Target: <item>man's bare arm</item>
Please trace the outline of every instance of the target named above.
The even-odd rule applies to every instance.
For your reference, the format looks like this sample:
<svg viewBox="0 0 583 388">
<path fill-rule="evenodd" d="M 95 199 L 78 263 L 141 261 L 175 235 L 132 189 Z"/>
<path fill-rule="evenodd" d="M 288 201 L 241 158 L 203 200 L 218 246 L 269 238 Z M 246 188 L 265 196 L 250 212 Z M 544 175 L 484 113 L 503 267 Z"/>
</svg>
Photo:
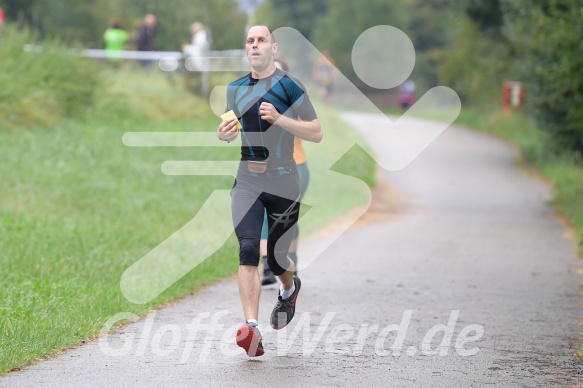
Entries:
<svg viewBox="0 0 583 388">
<path fill-rule="evenodd" d="M 263 102 L 260 106 L 260 117 L 271 124 L 277 123 L 276 124 L 299 138 L 303 140 L 319 143 L 323 137 L 323 132 L 319 120 L 315 119 L 310 121 L 296 120 L 279 113 L 271 103 Z"/>
</svg>

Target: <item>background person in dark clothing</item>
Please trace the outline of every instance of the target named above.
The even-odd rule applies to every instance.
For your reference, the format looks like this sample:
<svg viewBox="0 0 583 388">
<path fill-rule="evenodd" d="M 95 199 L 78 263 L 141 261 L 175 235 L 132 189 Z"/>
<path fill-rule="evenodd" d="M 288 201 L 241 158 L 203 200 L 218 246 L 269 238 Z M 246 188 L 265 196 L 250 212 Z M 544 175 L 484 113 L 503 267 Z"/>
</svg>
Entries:
<svg viewBox="0 0 583 388">
<path fill-rule="evenodd" d="M 136 47 L 138 51 L 154 51 L 155 47 L 154 43 L 155 35 L 156 18 L 154 14 L 147 14 L 144 18 L 144 24 L 139 28 L 136 39 Z M 150 67 L 153 61 L 151 60 L 140 60 L 142 67 Z"/>
</svg>

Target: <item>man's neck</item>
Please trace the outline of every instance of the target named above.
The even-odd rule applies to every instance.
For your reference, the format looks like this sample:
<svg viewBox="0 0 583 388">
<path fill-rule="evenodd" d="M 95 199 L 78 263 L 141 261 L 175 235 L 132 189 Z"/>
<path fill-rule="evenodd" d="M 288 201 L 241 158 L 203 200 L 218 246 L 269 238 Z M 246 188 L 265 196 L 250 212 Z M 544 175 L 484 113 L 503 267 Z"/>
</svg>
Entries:
<svg viewBox="0 0 583 388">
<path fill-rule="evenodd" d="M 259 72 L 252 68 L 251 75 L 254 78 L 259 79 L 266 78 L 270 76 L 274 73 L 276 69 L 275 64 L 270 64 L 265 70 L 259 71 Z"/>
</svg>

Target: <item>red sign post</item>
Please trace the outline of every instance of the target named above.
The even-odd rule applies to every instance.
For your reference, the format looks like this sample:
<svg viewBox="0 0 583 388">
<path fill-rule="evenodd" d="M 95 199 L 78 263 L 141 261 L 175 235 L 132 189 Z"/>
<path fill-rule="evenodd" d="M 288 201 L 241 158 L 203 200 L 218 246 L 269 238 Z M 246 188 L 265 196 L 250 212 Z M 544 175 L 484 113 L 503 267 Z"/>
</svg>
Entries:
<svg viewBox="0 0 583 388">
<path fill-rule="evenodd" d="M 522 105 L 524 101 L 524 91 L 522 83 L 517 81 L 504 81 L 502 89 L 502 111 L 506 113 L 516 109 Z"/>
</svg>

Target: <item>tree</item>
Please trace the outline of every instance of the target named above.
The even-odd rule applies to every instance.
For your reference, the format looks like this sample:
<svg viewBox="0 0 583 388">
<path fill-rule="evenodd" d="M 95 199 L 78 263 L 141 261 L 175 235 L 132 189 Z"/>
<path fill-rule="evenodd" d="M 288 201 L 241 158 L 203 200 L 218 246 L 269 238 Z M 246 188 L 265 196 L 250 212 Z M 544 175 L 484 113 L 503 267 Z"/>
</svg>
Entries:
<svg viewBox="0 0 583 388">
<path fill-rule="evenodd" d="M 360 84 L 360 80 L 353 71 L 351 60 L 352 47 L 359 36 L 369 28 L 379 25 L 390 25 L 401 29 L 406 32 L 408 23 L 404 3 L 387 0 L 365 0 L 358 2 L 352 1 L 328 0 L 327 6 L 328 12 L 320 17 L 313 32 L 312 40 L 320 50 L 328 49 L 334 58 L 339 69 L 350 79 Z"/>
<path fill-rule="evenodd" d="M 452 36 L 452 22 L 455 15 L 461 13 L 454 8 L 455 0 L 407 0 L 407 12 L 410 16 L 409 27 L 409 34 L 414 44 L 417 56 L 415 68 L 413 72 L 412 77 L 420 88 L 420 90 L 426 89 L 440 84 L 439 79 L 439 68 L 445 60 L 445 49 Z"/>
<path fill-rule="evenodd" d="M 505 32 L 517 54 L 517 68 L 526 86 L 526 100 L 530 111 L 537 120 L 540 128 L 551 133 L 560 146 L 583 154 L 583 69 L 583 39 L 583 5 L 580 0 L 516 0 L 505 4 L 507 11 L 505 18 Z"/>
<path fill-rule="evenodd" d="M 246 16 L 238 7 L 236 0 L 168 0 L 164 2 L 136 0 L 102 0 L 98 1 L 88 0 L 0 0 L 9 20 L 17 20 L 26 25 L 42 37 L 55 37 L 69 44 L 75 42 L 88 48 L 101 48 L 103 44 L 102 39 L 103 33 L 113 20 L 121 20 L 127 30 L 131 30 L 135 23 L 142 20 L 146 13 L 156 13 L 158 20 L 156 41 L 157 49 L 171 51 L 180 50 L 183 42 L 190 40 L 190 25 L 196 21 L 200 21 L 210 27 L 213 35 L 213 48 L 218 49 L 242 48 Z"/>
<path fill-rule="evenodd" d="M 451 27 L 450 22 L 453 11 L 452 10 L 454 0 L 407 0 L 407 13 L 410 15 L 409 30 L 417 51 L 425 52 L 445 46 L 449 37 L 448 32 Z"/>
<path fill-rule="evenodd" d="M 264 24 L 269 26 L 274 30 L 281 27 L 291 27 L 296 29 L 303 34 L 306 38 L 310 40 L 317 21 L 327 11 L 327 0 L 298 0 L 294 1 L 284 0 L 266 0 L 259 8 L 253 20 L 253 24 Z"/>
<path fill-rule="evenodd" d="M 90 1 L 66 0 L 49 0 L 35 3 L 32 12 L 36 15 L 38 15 L 37 20 L 32 26 L 33 30 L 39 33 L 42 38 L 56 38 L 69 44 L 75 43 L 92 48 L 103 48 L 102 36 L 104 31 L 115 16 L 110 11 L 114 1 L 108 0 L 99 3 Z"/>
<path fill-rule="evenodd" d="M 163 2 L 157 1 L 125 0 L 128 4 L 125 11 L 126 15 L 130 15 L 134 18 L 141 17 L 147 13 L 155 13 L 158 20 L 156 42 L 159 50 L 180 50 L 182 43 L 190 41 L 190 25 L 197 20 L 209 27 L 213 40 L 212 48 L 217 50 L 239 48 L 243 47 L 246 19 L 246 15 L 238 6 L 235 0 L 168 0 Z"/>
<path fill-rule="evenodd" d="M 480 31 L 490 37 L 503 38 L 501 31 L 501 29 L 504 23 L 503 17 L 503 13 L 500 0 L 465 0 L 466 4 L 465 8 L 465 12 L 476 25 Z"/>
<path fill-rule="evenodd" d="M 0 0 L 0 7 L 4 10 L 6 18 L 11 21 L 14 21 L 28 25 L 32 25 L 34 22 L 33 9 L 38 0 Z"/>
<path fill-rule="evenodd" d="M 483 105 L 489 108 L 499 103 L 500 88 L 504 79 L 510 76 L 512 71 L 509 60 L 511 47 L 503 41 L 492 39 L 481 33 L 482 31 L 465 13 L 459 13 L 452 21 L 450 39 L 442 55 L 442 61 L 439 68 L 439 83 L 453 88 L 461 98 L 463 102 L 475 105 Z"/>
</svg>

